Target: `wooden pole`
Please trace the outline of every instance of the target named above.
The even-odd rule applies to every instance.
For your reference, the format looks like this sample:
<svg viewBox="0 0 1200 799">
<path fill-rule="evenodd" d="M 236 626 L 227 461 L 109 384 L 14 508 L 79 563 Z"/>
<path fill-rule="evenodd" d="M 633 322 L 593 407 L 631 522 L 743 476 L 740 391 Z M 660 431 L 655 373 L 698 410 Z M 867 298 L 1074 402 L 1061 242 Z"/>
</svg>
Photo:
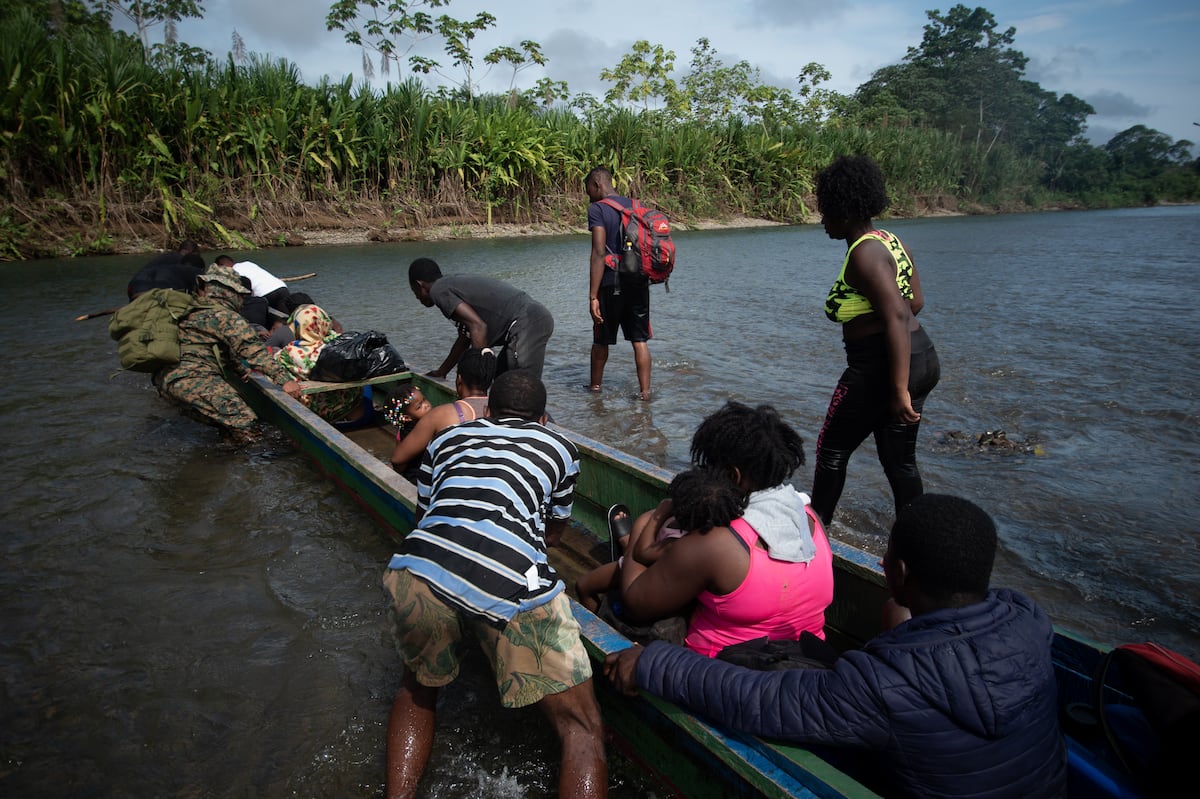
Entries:
<svg viewBox="0 0 1200 799">
<path fill-rule="evenodd" d="M 82 321 L 114 314 L 119 309 L 114 308 L 86 314 L 75 317 L 75 321 Z M 309 279 L 316 276 L 317 272 L 311 272 L 302 275 L 280 278 L 285 282 L 294 282 Z"/>
<path fill-rule="evenodd" d="M 114 308 L 82 315 L 76 317 L 74 321 L 81 321 L 114 314 L 118 309 Z"/>
</svg>

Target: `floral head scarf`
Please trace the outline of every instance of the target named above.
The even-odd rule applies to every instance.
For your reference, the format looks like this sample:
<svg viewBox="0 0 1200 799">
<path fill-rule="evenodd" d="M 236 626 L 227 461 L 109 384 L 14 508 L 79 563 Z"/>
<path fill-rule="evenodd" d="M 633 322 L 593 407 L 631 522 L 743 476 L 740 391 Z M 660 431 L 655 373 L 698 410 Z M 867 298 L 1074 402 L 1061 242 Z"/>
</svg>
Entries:
<svg viewBox="0 0 1200 799">
<path fill-rule="evenodd" d="M 326 344 L 339 335 L 333 330 L 331 317 L 320 307 L 312 304 L 306 304 L 295 309 L 287 322 L 296 338 L 277 353 L 275 357 L 295 380 L 306 381 Z M 315 413 L 329 421 L 340 421 L 365 398 L 361 389 L 351 389 L 327 391 L 305 395 L 302 401 Z"/>
<path fill-rule="evenodd" d="M 296 337 L 292 342 L 281 349 L 276 356 L 279 361 L 296 380 L 305 380 L 316 363 L 321 351 L 326 343 L 337 336 L 332 327 L 332 319 L 319 305 L 302 305 L 294 311 L 288 323 Z"/>
</svg>

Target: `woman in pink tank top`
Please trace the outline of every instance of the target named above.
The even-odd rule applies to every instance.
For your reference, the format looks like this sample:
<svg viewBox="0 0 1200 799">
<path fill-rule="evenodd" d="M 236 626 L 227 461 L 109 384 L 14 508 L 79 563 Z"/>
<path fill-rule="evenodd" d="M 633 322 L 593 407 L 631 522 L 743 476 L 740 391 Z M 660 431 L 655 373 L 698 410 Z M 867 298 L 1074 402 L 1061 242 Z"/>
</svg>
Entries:
<svg viewBox="0 0 1200 799">
<path fill-rule="evenodd" d="M 750 407 L 732 401 L 700 423 L 691 443 L 693 464 L 725 471 L 750 496 L 744 515 L 729 526 L 680 537 L 650 565 L 628 557 L 620 572 L 624 614 L 634 623 L 648 623 L 660 618 L 690 612 L 686 645 L 703 655 L 715 656 L 724 646 L 766 636 L 773 639 L 797 639 L 804 630 L 824 639 L 824 612 L 832 600 L 833 578 L 831 549 L 821 524 L 808 506 L 808 498 L 785 482 L 804 461 L 802 439 L 769 405 Z M 650 513 L 662 516 L 673 509 L 661 506 Z"/>
<path fill-rule="evenodd" d="M 749 568 L 740 586 L 730 593 L 721 595 L 706 591 L 697 596 L 685 644 L 698 653 L 713 657 L 727 646 L 763 637 L 773 640 L 797 640 L 802 632 L 809 631 L 823 639 L 824 612 L 833 598 L 832 554 L 827 539 L 815 514 L 809 508 L 807 512 L 816 553 L 810 561 L 789 562 L 774 559 L 759 544 L 759 535 L 742 519 L 734 520 L 729 529 L 742 541 L 749 553 Z"/>
</svg>

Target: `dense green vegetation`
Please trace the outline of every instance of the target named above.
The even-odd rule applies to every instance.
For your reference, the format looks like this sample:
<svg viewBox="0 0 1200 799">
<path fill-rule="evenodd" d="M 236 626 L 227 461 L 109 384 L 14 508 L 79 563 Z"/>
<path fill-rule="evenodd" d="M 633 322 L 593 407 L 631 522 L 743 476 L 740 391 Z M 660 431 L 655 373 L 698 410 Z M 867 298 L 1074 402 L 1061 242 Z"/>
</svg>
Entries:
<svg viewBox="0 0 1200 799">
<path fill-rule="evenodd" d="M 565 84 L 544 78 L 532 89 L 496 96 L 477 93 L 473 69 L 496 66 L 513 72 L 546 62 L 536 41 L 475 56 L 469 46 L 478 32 L 497 23 L 488 13 L 466 22 L 428 13 L 449 1 L 370 3 L 345 0 L 332 4 L 327 24 L 364 48 L 364 64 L 401 69 L 407 36 L 439 35 L 458 77 L 446 79 L 454 87 L 431 91 L 412 77 L 381 91 L 350 79 L 305 85 L 294 64 L 244 52 L 239 42 L 223 60 L 174 40 L 174 21 L 203 13 L 191 0 L 116 3 L 112 0 L 0 0 L 0 198 L 0 259 L 111 251 L 122 241 L 145 239 L 161 245 L 184 235 L 231 248 L 279 243 L 288 232 L 322 218 L 372 218 L 379 228 L 418 228 L 439 222 L 545 222 L 580 225 L 583 217 L 582 176 L 595 164 L 611 166 L 619 187 L 653 201 L 679 221 L 745 215 L 794 222 L 808 217 L 814 173 L 839 153 L 862 152 L 876 157 L 886 173 L 897 214 L 930 209 L 1005 210 L 1063 205 L 1086 207 L 1200 200 L 1200 162 L 1191 158 L 1191 145 L 1137 125 L 1098 148 L 1081 139 L 1090 105 L 1070 95 L 1059 97 L 1022 77 L 1026 59 L 986 9 L 957 6 L 945 14 L 930 11 L 923 41 L 899 64 L 882 68 L 851 97 L 821 88 L 830 75 L 820 64 L 804 65 L 795 91 L 766 85 L 748 62 L 726 65 L 706 39 L 696 43 L 688 70 L 677 70 L 675 53 L 645 41 L 600 76 L 612 86 L 604 98 L 571 94 Z M 407 56 L 409 71 L 444 74 L 437 60 Z M 112 30 L 114 11 L 136 22 L 137 36 Z M 164 43 L 150 45 L 148 31 L 164 27 Z"/>
</svg>

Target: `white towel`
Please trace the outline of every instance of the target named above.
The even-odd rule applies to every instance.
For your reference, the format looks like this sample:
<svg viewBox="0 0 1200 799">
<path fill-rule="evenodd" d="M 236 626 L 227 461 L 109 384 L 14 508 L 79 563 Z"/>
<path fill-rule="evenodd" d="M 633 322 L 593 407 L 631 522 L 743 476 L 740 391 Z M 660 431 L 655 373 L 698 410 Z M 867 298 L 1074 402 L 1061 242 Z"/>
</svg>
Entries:
<svg viewBox="0 0 1200 799">
<path fill-rule="evenodd" d="M 757 533 L 767 547 L 770 557 L 787 562 L 809 562 L 815 555 L 815 547 L 805 506 L 811 501 L 808 495 L 797 491 L 790 485 L 783 485 L 751 493 L 743 518 Z"/>
</svg>

